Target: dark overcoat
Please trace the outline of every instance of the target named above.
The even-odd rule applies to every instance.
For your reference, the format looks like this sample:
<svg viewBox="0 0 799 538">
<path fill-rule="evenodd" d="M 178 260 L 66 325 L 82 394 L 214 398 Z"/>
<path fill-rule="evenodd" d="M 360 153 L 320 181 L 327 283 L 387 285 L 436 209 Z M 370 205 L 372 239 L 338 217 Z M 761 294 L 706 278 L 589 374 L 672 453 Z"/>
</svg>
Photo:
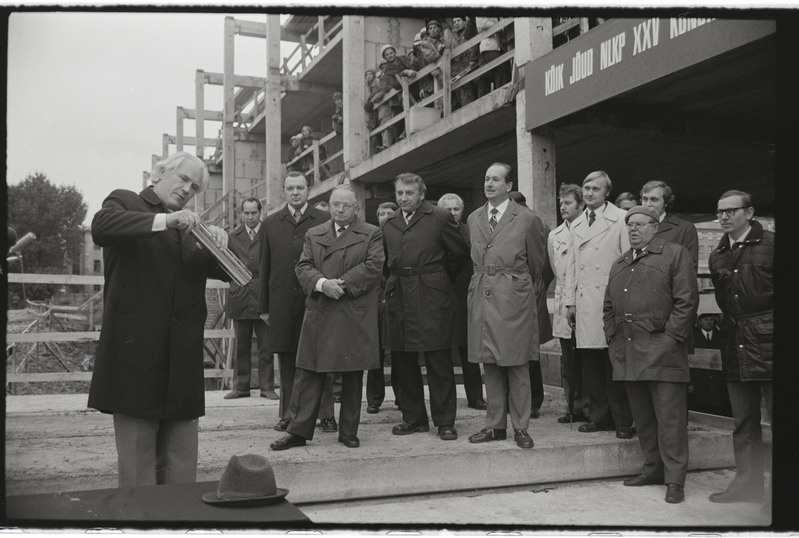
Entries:
<svg viewBox="0 0 799 538">
<path fill-rule="evenodd" d="M 774 316 L 774 268 L 775 234 L 762 228 L 761 223 L 752 220 L 752 227 L 744 241 L 731 248 L 728 233 L 723 236 L 717 248 L 710 254 L 709 263 L 716 300 L 725 317 L 721 337 L 721 351 L 723 372 L 726 379 L 732 381 L 773 380 Z"/>
<path fill-rule="evenodd" d="M 104 314 L 87 406 L 106 413 L 120 413 L 137 417 L 170 420 L 188 420 L 204 415 L 203 333 L 207 312 L 205 298 L 206 279 L 210 276 L 224 280 L 230 280 L 207 250 L 201 248 L 193 237 L 175 229 L 152 232 L 155 214 L 168 212 L 151 187 L 138 194 L 125 190 L 114 190 L 104 201 L 102 207 L 94 216 L 91 227 L 93 241 L 103 248 L 105 285 L 104 292 Z"/>
<path fill-rule="evenodd" d="M 298 223 L 294 220 L 287 203 L 284 208 L 268 216 L 262 224 L 261 245 L 261 261 L 260 270 L 261 286 L 258 305 L 258 314 L 269 313 L 269 339 L 271 351 L 275 353 L 296 353 L 305 306 L 305 294 L 296 278 L 295 267 L 302 253 L 305 234 L 310 228 L 329 220 L 329 213 L 317 209 L 309 205 Z"/>
<path fill-rule="evenodd" d="M 384 253 L 380 228 L 357 219 L 336 239 L 331 221 L 314 227 L 306 233 L 302 256 L 296 267 L 296 275 L 307 297 L 296 362 L 296 367 L 317 372 L 337 372 L 367 370 L 379 367 L 378 313 L 379 290 L 384 260 Z M 344 280 L 346 293 L 336 301 L 314 289 L 320 278 Z"/>
<path fill-rule="evenodd" d="M 469 285 L 473 272 L 473 264 L 470 262 L 463 264 L 463 268 L 457 273 L 456 279 L 453 284 L 454 306 L 453 345 L 460 346 L 464 346 L 468 345 L 468 313 L 467 298 Z M 457 225 L 468 242 L 469 240 L 469 228 L 465 223 L 461 222 Z"/>
<path fill-rule="evenodd" d="M 453 306 L 452 282 L 468 258 L 468 244 L 450 213 L 423 200 L 421 205 L 414 213 L 410 223 L 406 225 L 401 210 L 383 225 L 383 240 L 386 251 L 386 262 L 390 273 L 386 282 L 385 292 L 387 309 L 383 344 L 386 349 L 411 352 L 440 350 L 450 348 L 452 344 Z"/>
<path fill-rule="evenodd" d="M 628 251 L 611 266 L 604 302 L 603 313 L 604 330 L 609 346 L 614 381 L 644 381 L 689 382 L 689 365 L 686 339 L 692 334 L 699 298 L 696 274 L 690 254 L 680 245 L 655 237 L 641 255 L 633 261 L 632 250 Z"/>
<path fill-rule="evenodd" d="M 663 220 L 660 223 L 656 233 L 656 237 L 682 245 L 687 249 L 693 261 L 695 270 L 698 268 L 698 258 L 699 254 L 698 247 L 698 234 L 695 226 L 690 222 L 680 218 L 671 213 L 667 213 Z"/>
<path fill-rule="evenodd" d="M 258 299 L 261 285 L 260 278 L 260 267 L 261 235 L 265 229 L 265 225 L 261 225 L 254 241 L 251 242 L 246 226 L 242 224 L 229 234 L 228 248 L 237 256 L 252 273 L 252 278 L 249 283 L 244 286 L 240 286 L 234 282 L 230 283 L 229 295 L 226 309 L 230 319 L 258 319 Z"/>
<path fill-rule="evenodd" d="M 471 257 L 474 267 L 468 295 L 469 329 L 469 361 L 491 363 L 501 366 L 515 366 L 537 359 L 539 355 L 538 291 L 534 275 L 541 275 L 546 261 L 546 233 L 541 220 L 530 211 L 511 200 L 493 232 L 488 223 L 488 203 L 474 211 L 467 219 L 471 241 Z"/>
</svg>

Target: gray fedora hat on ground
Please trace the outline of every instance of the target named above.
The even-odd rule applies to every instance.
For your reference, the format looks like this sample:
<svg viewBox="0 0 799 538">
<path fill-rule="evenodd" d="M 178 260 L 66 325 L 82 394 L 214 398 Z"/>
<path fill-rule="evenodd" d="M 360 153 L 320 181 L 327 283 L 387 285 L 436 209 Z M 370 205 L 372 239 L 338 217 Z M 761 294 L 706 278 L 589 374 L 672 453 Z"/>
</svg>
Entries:
<svg viewBox="0 0 799 538">
<path fill-rule="evenodd" d="M 263 456 L 252 454 L 239 455 L 232 456 L 219 482 L 217 490 L 204 494 L 202 500 L 206 503 L 219 506 L 240 507 L 262 506 L 276 503 L 285 498 L 288 493 L 287 489 L 277 488 L 273 470 L 268 460 Z"/>
</svg>

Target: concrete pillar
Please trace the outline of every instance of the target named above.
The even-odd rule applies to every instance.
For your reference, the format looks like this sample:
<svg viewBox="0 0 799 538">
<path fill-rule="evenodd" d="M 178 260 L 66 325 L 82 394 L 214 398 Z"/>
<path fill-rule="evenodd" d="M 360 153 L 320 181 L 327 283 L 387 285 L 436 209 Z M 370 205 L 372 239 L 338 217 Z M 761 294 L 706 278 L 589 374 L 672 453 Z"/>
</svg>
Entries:
<svg viewBox="0 0 799 538">
<path fill-rule="evenodd" d="M 282 120 L 281 116 L 280 39 L 280 20 L 278 14 L 267 14 L 266 40 L 266 76 L 264 104 L 265 108 L 265 117 L 270 120 L 265 122 L 265 158 L 266 198 L 264 202 L 264 216 L 282 204 L 282 179 L 283 169 L 281 163 L 281 130 Z"/>
<path fill-rule="evenodd" d="M 176 112 L 176 151 L 179 152 L 183 151 L 183 140 L 184 136 L 183 129 L 183 121 L 185 117 L 185 111 L 183 107 L 177 107 Z"/>
<path fill-rule="evenodd" d="M 343 84 L 344 138 L 343 145 L 345 170 L 364 161 L 368 158 L 369 137 L 366 122 L 366 114 L 363 108 L 366 96 L 364 72 L 367 68 L 365 45 L 365 16 L 343 16 Z"/>
<path fill-rule="evenodd" d="M 223 126 L 222 133 L 223 143 L 222 147 L 223 157 L 223 196 L 228 196 L 226 215 L 226 221 L 222 227 L 231 226 L 234 220 L 234 206 L 232 197 L 235 181 L 234 175 L 235 171 L 234 122 L 235 113 L 234 90 L 235 48 L 234 44 L 235 36 L 235 18 L 226 16 L 224 25 L 223 66 Z"/>
<path fill-rule="evenodd" d="M 518 190 L 527 198 L 529 207 L 548 225 L 552 228 L 556 225 L 556 193 L 555 189 L 556 173 L 555 148 L 553 139 L 548 129 L 543 128 L 530 132 L 526 131 L 526 106 L 536 106 L 536 103 L 527 103 L 523 84 L 516 97 L 517 163 Z M 515 37 L 515 61 L 519 69 L 520 78 L 524 76 L 524 64 L 544 55 L 552 50 L 552 27 L 550 18 L 516 18 L 514 23 Z"/>
</svg>

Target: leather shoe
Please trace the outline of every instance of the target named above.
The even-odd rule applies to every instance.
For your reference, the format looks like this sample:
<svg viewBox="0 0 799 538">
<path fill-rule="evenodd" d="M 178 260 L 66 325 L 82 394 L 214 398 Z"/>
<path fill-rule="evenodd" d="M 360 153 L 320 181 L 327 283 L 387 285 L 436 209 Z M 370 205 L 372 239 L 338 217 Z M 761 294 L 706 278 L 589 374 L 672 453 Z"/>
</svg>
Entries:
<svg viewBox="0 0 799 538">
<path fill-rule="evenodd" d="M 244 397 L 248 397 L 250 396 L 250 392 L 248 391 L 244 391 L 232 390 L 224 396 L 224 399 L 235 399 Z"/>
<path fill-rule="evenodd" d="M 520 429 L 514 429 L 514 438 L 517 444 L 521 448 L 532 448 L 534 445 L 533 439 L 529 435 L 526 430 Z"/>
<path fill-rule="evenodd" d="M 757 502 L 761 501 L 763 496 L 762 492 L 752 492 L 741 489 L 728 489 L 724 491 L 714 493 L 709 496 L 709 501 L 717 503 L 726 503 L 749 502 Z"/>
<path fill-rule="evenodd" d="M 290 418 L 282 418 L 274 427 L 274 429 L 278 431 L 285 431 L 291 420 Z"/>
<path fill-rule="evenodd" d="M 270 400 L 278 400 L 279 398 L 278 394 L 273 390 L 269 390 L 265 391 L 261 391 L 259 396 Z"/>
<path fill-rule="evenodd" d="M 398 425 L 394 426 L 392 430 L 392 434 L 397 435 L 406 435 L 411 434 L 417 432 L 429 432 L 429 424 L 425 421 L 412 421 L 410 422 L 404 421 Z"/>
<path fill-rule="evenodd" d="M 567 413 L 557 419 L 557 423 L 566 424 L 576 422 L 586 422 L 587 418 L 583 415 L 579 414 L 572 414 Z"/>
<path fill-rule="evenodd" d="M 438 429 L 438 433 L 439 437 L 443 440 L 457 440 L 457 433 L 456 429 L 452 426 L 440 426 Z"/>
<path fill-rule="evenodd" d="M 360 447 L 360 442 L 357 436 L 353 435 L 339 435 L 338 441 L 346 446 L 346 447 L 351 448 Z"/>
<path fill-rule="evenodd" d="M 633 437 L 634 433 L 632 428 L 628 426 L 621 426 L 616 429 L 616 437 L 620 439 L 630 439 Z"/>
<path fill-rule="evenodd" d="M 368 404 L 366 409 L 367 413 L 372 414 L 377 414 L 379 411 L 379 405 L 373 404 Z"/>
<path fill-rule="evenodd" d="M 497 440 L 502 440 L 506 439 L 506 429 L 499 429 L 485 428 L 477 433 L 470 436 L 468 439 L 470 443 L 480 443 Z"/>
<path fill-rule="evenodd" d="M 578 431 L 586 433 L 601 431 L 611 431 L 615 429 L 613 424 L 606 424 L 590 421 L 578 427 Z"/>
<path fill-rule="evenodd" d="M 624 481 L 622 485 L 633 487 L 652 485 L 664 485 L 664 478 L 653 477 L 645 474 L 640 474 L 635 476 Z"/>
<path fill-rule="evenodd" d="M 480 399 L 475 401 L 467 403 L 467 407 L 478 410 L 486 410 L 487 408 L 487 404 L 485 400 L 484 399 Z"/>
<path fill-rule="evenodd" d="M 306 446 L 306 439 L 303 438 L 294 434 L 288 433 L 288 434 L 274 442 L 269 445 L 272 450 L 285 450 L 293 447 L 302 446 Z"/>
<path fill-rule="evenodd" d="M 683 486 L 676 484 L 667 484 L 667 491 L 665 497 L 665 502 L 675 504 L 683 502 L 685 497 L 684 492 Z"/>
<path fill-rule="evenodd" d="M 530 418 L 537 419 L 540 417 L 540 409 L 538 408 L 533 408 L 532 410 L 531 408 Z"/>
<path fill-rule="evenodd" d="M 322 431 L 326 433 L 334 433 L 338 431 L 337 423 L 334 417 L 328 417 L 321 420 Z"/>
</svg>

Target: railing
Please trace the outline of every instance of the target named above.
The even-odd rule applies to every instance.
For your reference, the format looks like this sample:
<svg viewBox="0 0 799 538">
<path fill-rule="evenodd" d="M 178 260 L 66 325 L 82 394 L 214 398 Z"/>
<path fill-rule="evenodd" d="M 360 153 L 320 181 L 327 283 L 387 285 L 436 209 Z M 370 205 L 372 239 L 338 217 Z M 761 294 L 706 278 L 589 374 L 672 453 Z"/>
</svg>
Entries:
<svg viewBox="0 0 799 538">
<path fill-rule="evenodd" d="M 58 343 L 73 342 L 97 342 L 101 333 L 92 326 L 86 331 L 69 331 L 57 318 L 74 319 L 82 309 L 94 309 L 94 303 L 102 300 L 102 291 L 78 307 L 33 303 L 29 305 L 41 311 L 27 310 L 31 323 L 18 333 L 6 332 L 7 352 L 11 351 L 7 365 L 6 386 L 12 383 L 80 381 L 91 381 L 91 371 L 72 372 L 65 362 L 63 353 L 58 347 Z M 207 281 L 206 291 L 215 291 L 219 300 L 220 313 L 213 321 L 212 327 L 204 330 L 204 348 L 215 366 L 204 370 L 205 378 L 220 379 L 228 383 L 234 376 L 233 365 L 234 333 L 224 314 L 224 290 L 228 288 L 227 283 L 211 279 Z M 104 278 L 100 276 L 53 274 L 31 274 L 9 273 L 8 284 L 25 284 L 104 285 Z M 30 358 L 39 351 L 40 345 L 45 347 L 54 357 L 63 371 L 47 372 L 29 372 Z"/>
<path fill-rule="evenodd" d="M 331 154 L 327 152 L 327 143 L 339 136 L 334 130 L 320 139 L 314 139 L 311 145 L 285 164 L 287 170 L 296 169 L 305 173 L 308 178 L 311 185 L 318 183 L 336 175 L 339 169 L 343 170 L 343 148 Z M 320 148 L 325 147 L 326 158 L 323 161 L 320 156 Z M 309 166 L 303 166 L 306 162 Z"/>
<path fill-rule="evenodd" d="M 515 52 L 513 47 L 509 45 L 508 50 L 493 60 L 479 67 L 452 74 L 452 59 L 466 52 L 471 48 L 479 45 L 481 41 L 497 34 L 513 24 L 514 18 L 504 18 L 486 30 L 474 36 L 453 49 L 445 48 L 439 61 L 421 68 L 413 77 L 397 77 L 402 88 L 388 91 L 379 102 L 374 104 L 375 111 L 382 105 L 386 104 L 393 98 L 401 94 L 402 110 L 370 132 L 370 138 L 378 136 L 402 121 L 406 135 L 411 135 L 411 112 L 412 108 L 432 107 L 439 111 L 439 116 L 446 117 L 452 113 L 452 92 L 477 81 L 503 64 L 514 60 Z M 564 19 L 553 30 L 553 47 L 557 38 L 564 38 L 568 40 L 575 29 L 582 33 L 588 30 L 588 19 L 582 18 Z M 409 91 L 410 86 L 428 80 L 432 80 L 433 94 L 414 101 Z M 512 70 L 511 85 L 518 78 L 515 65 Z"/>
<path fill-rule="evenodd" d="M 343 28 L 343 18 L 340 16 L 319 16 L 316 23 L 309 28 L 306 33 L 300 36 L 300 41 L 287 57 L 284 57 L 281 69 L 281 74 L 293 75 L 305 69 L 310 62 L 323 50 L 327 44 L 340 34 Z M 316 43 L 312 46 L 307 43 L 309 37 L 316 32 Z M 289 63 L 299 52 L 299 56 L 291 66 Z M 332 26 L 326 28 L 326 22 L 333 22 Z"/>
</svg>

